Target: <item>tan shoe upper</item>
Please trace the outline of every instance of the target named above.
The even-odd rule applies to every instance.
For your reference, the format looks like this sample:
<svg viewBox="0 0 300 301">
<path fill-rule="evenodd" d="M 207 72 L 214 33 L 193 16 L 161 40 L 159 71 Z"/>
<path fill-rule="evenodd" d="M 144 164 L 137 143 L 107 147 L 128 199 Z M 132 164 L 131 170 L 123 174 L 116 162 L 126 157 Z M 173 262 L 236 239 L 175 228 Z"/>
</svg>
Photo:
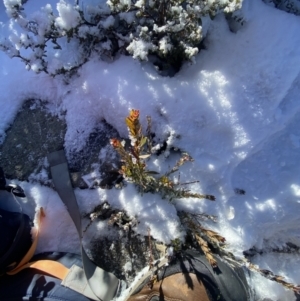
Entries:
<svg viewBox="0 0 300 301">
<path fill-rule="evenodd" d="M 191 273 L 178 273 L 167 277 L 155 283 L 151 289 L 148 285 L 144 286 L 141 291 L 134 295 L 129 298 L 128 301 L 151 301 L 151 298 L 157 296 L 156 300 L 175 301 L 210 301 L 207 294 L 206 290 L 203 284 L 200 279 L 198 279 L 196 275 Z"/>
</svg>

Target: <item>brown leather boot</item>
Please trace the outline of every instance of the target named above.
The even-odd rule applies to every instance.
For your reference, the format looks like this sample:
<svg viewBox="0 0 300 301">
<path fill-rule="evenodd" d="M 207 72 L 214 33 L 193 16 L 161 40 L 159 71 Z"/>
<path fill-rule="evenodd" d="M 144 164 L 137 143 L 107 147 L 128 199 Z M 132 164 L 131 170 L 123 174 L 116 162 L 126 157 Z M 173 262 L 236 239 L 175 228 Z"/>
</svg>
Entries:
<svg viewBox="0 0 300 301">
<path fill-rule="evenodd" d="M 144 286 L 140 292 L 135 295 L 131 296 L 127 301 L 153 301 L 157 300 L 174 301 L 210 301 L 203 283 L 197 278 L 195 274 L 182 273 L 178 273 L 167 277 L 155 283 L 152 288 L 147 285 Z"/>
<path fill-rule="evenodd" d="M 152 273 L 154 273 L 156 281 L 152 282 L 149 280 L 154 275 L 145 274 L 139 282 L 132 288 L 130 297 L 126 301 L 217 301 L 250 301 L 249 290 L 243 270 L 237 267 L 231 267 L 217 256 L 218 268 L 212 268 L 203 254 L 193 250 L 189 250 L 177 255 L 173 262 L 166 266 L 166 259 L 153 268 Z"/>
</svg>

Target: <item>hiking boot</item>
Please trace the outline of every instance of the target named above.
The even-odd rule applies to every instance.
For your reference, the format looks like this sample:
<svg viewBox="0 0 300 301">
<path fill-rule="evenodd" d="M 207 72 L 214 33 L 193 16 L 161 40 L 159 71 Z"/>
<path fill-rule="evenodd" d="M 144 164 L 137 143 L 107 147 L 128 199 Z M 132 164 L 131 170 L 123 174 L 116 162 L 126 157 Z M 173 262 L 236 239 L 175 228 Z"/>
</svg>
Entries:
<svg viewBox="0 0 300 301">
<path fill-rule="evenodd" d="M 245 301 L 250 300 L 248 289 L 244 272 L 241 268 L 232 268 L 226 263 L 219 258 L 216 258 L 218 264 L 218 268 L 212 268 L 203 254 L 192 250 L 189 250 L 180 255 L 176 256 L 175 260 L 168 265 L 158 269 L 154 282 L 150 281 L 149 277 L 142 281 L 129 297 L 128 301 L 216 301 Z"/>
</svg>

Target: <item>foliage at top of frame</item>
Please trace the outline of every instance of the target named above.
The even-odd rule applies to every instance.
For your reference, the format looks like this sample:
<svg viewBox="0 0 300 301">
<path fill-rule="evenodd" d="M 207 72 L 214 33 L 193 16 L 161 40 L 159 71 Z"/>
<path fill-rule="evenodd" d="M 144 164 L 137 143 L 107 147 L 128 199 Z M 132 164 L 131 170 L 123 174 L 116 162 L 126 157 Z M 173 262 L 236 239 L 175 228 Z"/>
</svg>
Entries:
<svg viewBox="0 0 300 301">
<path fill-rule="evenodd" d="M 27 69 L 37 72 L 46 72 L 53 76 L 60 74 L 71 74 L 88 61 L 90 57 L 97 56 L 105 60 L 111 60 L 119 53 L 129 54 L 139 60 L 148 60 L 149 56 L 156 58 L 157 66 L 164 66 L 178 71 L 183 61 L 189 60 L 193 61 L 199 50 L 199 45 L 204 36 L 203 27 L 203 18 L 209 19 L 221 12 L 230 13 L 240 9 L 242 0 L 146 0 L 109 0 L 105 3 L 89 6 L 83 2 L 83 6 L 73 5 L 63 0 L 58 1 L 56 8 L 58 12 L 57 15 L 49 3 L 40 10 L 27 17 L 21 0 L 16 1 L 4 0 L 7 13 L 19 26 L 19 30 L 13 30 L 10 36 L 2 39 L 0 43 L 0 49 L 6 52 L 11 57 L 17 57 L 25 63 Z M 72 56 L 68 55 L 72 49 Z"/>
</svg>

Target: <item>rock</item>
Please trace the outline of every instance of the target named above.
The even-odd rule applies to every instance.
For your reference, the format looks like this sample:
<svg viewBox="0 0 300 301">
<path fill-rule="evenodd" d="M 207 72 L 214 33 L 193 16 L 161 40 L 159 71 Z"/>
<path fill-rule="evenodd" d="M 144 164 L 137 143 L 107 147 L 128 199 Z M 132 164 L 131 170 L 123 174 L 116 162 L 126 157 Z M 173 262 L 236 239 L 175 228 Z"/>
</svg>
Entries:
<svg viewBox="0 0 300 301">
<path fill-rule="evenodd" d="M 58 150 L 63 148 L 64 138 L 66 130 L 66 125 L 64 121 L 46 112 L 42 105 L 37 106 L 35 100 L 27 100 L 17 115 L 12 126 L 6 131 L 6 138 L 4 142 L 0 147 L 0 166 L 2 166 L 6 177 L 10 179 L 17 179 L 23 181 L 27 181 L 32 173 L 38 173 L 41 169 L 47 165 L 46 157 L 48 153 Z"/>
</svg>

